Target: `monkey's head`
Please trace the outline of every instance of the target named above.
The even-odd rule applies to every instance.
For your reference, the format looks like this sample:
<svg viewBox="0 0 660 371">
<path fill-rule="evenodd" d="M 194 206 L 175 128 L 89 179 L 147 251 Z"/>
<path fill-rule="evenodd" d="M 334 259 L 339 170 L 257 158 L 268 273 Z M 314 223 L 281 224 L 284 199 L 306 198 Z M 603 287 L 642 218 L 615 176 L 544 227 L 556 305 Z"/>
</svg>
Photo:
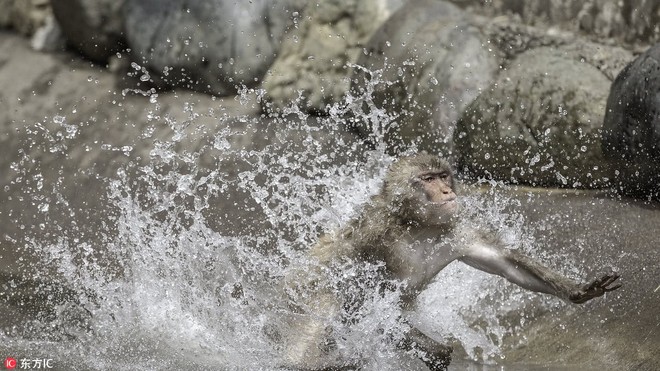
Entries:
<svg viewBox="0 0 660 371">
<path fill-rule="evenodd" d="M 424 154 L 401 158 L 390 167 L 383 188 L 383 194 L 392 211 L 402 223 L 414 223 L 425 226 L 433 226 L 444 225 L 451 222 L 458 206 L 454 189 L 454 181 L 451 169 L 448 163 L 436 156 Z"/>
</svg>

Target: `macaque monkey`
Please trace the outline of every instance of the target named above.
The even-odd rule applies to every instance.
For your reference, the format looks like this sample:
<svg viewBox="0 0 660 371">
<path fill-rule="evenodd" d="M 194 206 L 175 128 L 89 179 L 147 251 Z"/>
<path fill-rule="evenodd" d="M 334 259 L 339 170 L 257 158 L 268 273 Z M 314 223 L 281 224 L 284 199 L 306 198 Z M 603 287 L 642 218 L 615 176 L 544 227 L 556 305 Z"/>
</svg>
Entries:
<svg viewBox="0 0 660 371">
<path fill-rule="evenodd" d="M 441 270 L 454 260 L 459 260 L 475 268 L 504 278 L 526 289 L 555 296 L 574 303 L 583 303 L 620 287 L 620 284 L 612 284 L 620 277 L 615 273 L 607 273 L 587 284 L 577 284 L 526 256 L 507 248 L 497 236 L 472 230 L 457 221 L 459 202 L 455 193 L 454 180 L 448 163 L 435 156 L 423 154 L 400 159 L 389 168 L 381 190 L 365 207 L 360 217 L 352 221 L 342 230 L 323 237 L 309 252 L 310 266 L 294 269 L 286 279 L 292 307 L 301 316 L 290 327 L 293 337 L 286 347 L 285 359 L 289 366 L 298 369 L 315 369 L 332 367 L 331 361 L 323 358 L 333 346 L 332 333 L 327 326 L 353 298 L 349 298 L 323 281 L 331 271 L 345 262 L 379 262 L 384 265 L 383 280 L 394 280 L 403 284 L 402 306 L 412 306 L 417 296 Z M 433 370 L 444 370 L 449 365 L 451 348 L 435 341 L 413 327 L 397 346 L 417 356 Z"/>
</svg>

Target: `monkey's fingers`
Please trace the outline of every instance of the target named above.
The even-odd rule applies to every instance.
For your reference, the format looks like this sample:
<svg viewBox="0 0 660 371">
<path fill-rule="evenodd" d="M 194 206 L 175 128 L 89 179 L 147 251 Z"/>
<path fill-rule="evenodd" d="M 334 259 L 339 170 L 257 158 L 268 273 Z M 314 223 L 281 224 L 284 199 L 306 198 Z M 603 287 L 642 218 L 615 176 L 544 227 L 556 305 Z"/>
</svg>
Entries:
<svg viewBox="0 0 660 371">
<path fill-rule="evenodd" d="M 623 285 L 619 283 L 620 284 L 615 285 L 611 287 L 603 287 L 606 293 L 607 292 L 613 291 L 621 287 Z"/>
<path fill-rule="evenodd" d="M 620 278 L 620 275 L 616 273 L 614 273 L 611 277 L 610 275 L 610 279 L 606 280 L 605 285 L 606 286 L 607 286 L 616 281 L 616 280 Z"/>
<path fill-rule="evenodd" d="M 611 286 L 614 282 L 615 281 L 619 279 L 619 275 L 617 274 L 616 276 L 612 277 L 608 280 L 605 281 L 601 287 L 607 292 L 613 291 L 617 289 L 622 286 L 620 282 L 615 285 Z"/>
<path fill-rule="evenodd" d="M 607 274 L 602 277 L 595 280 L 590 284 L 586 285 L 585 289 L 585 301 L 593 298 L 601 296 L 608 292 L 618 289 L 622 284 L 618 284 L 610 287 L 609 286 L 613 283 L 620 277 L 617 273 Z"/>
<path fill-rule="evenodd" d="M 612 273 L 610 274 L 606 274 L 604 275 L 600 278 L 595 280 L 590 286 L 591 288 L 599 287 L 603 288 L 609 285 L 615 281 L 620 277 L 617 273 Z"/>
<path fill-rule="evenodd" d="M 601 280 L 601 286 L 607 286 L 614 282 L 620 277 L 618 274 L 614 273 L 614 274 L 604 276 Z"/>
</svg>

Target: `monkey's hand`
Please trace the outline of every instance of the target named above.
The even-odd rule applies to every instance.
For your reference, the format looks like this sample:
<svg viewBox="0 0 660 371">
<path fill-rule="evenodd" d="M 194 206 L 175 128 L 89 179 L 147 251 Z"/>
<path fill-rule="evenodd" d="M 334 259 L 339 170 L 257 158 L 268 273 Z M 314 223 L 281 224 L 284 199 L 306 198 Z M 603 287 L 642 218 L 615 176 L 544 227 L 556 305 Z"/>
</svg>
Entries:
<svg viewBox="0 0 660 371">
<path fill-rule="evenodd" d="M 585 285 L 569 296 L 570 301 L 577 304 L 582 304 L 592 299 L 603 295 L 608 292 L 618 289 L 622 285 L 620 284 L 611 285 L 619 278 L 619 274 L 615 272 L 611 272 L 606 274 L 590 283 Z"/>
<path fill-rule="evenodd" d="M 442 371 L 446 370 L 451 360 L 451 354 L 453 350 L 450 346 L 439 343 L 426 335 L 416 328 L 412 327 L 408 332 L 405 339 L 402 340 L 397 346 L 411 353 L 427 365 L 431 371 Z"/>
</svg>

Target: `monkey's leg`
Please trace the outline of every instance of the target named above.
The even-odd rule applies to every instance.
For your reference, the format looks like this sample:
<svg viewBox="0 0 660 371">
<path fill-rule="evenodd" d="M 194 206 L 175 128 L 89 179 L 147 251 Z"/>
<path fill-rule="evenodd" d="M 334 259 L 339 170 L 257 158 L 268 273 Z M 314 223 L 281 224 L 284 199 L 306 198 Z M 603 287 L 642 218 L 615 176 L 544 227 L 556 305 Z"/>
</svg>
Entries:
<svg viewBox="0 0 660 371">
<path fill-rule="evenodd" d="M 451 360 L 452 347 L 442 344 L 436 341 L 424 334 L 418 329 L 413 327 L 407 332 L 406 337 L 399 345 L 400 348 L 410 352 L 421 360 L 433 371 L 437 371 L 446 370 Z"/>
<path fill-rule="evenodd" d="M 329 367 L 327 356 L 335 345 L 332 337 L 330 325 L 339 312 L 339 305 L 334 295 L 327 293 L 317 293 L 306 305 L 306 313 L 300 316 L 291 325 L 288 336 L 289 340 L 285 352 L 285 361 L 288 367 L 310 369 L 318 369 Z"/>
</svg>

